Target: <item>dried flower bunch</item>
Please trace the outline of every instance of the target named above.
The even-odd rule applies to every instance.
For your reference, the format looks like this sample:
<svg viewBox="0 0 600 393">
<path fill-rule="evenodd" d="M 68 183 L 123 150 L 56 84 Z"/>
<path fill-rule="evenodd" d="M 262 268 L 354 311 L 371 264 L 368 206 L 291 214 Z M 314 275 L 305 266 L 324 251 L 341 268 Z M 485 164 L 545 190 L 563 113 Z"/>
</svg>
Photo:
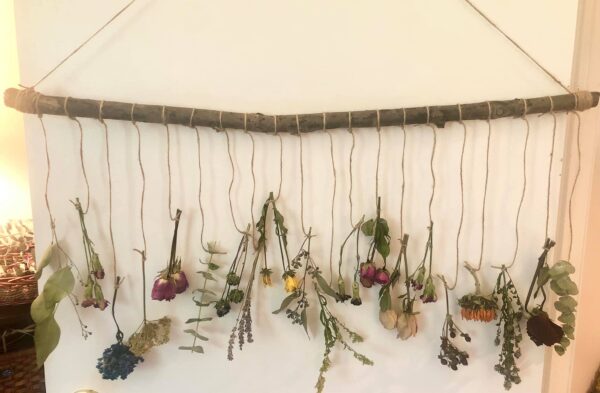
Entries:
<svg viewBox="0 0 600 393">
<path fill-rule="evenodd" d="M 155 279 L 151 295 L 152 299 L 161 301 L 164 300 L 169 301 L 175 298 L 176 295 L 184 292 L 189 286 L 186 275 L 181 269 L 181 258 L 176 256 L 178 230 L 182 211 L 177 208 L 175 219 L 175 225 L 173 238 L 171 248 L 170 257 L 166 268 L 160 272 Z"/>
<path fill-rule="evenodd" d="M 211 271 L 219 270 L 220 266 L 214 262 L 215 255 L 226 254 L 218 249 L 215 242 L 209 242 L 206 250 L 209 255 L 207 262 L 199 261 L 202 264 L 206 266 L 205 270 L 196 272 L 203 277 L 202 287 L 194 290 L 193 293 L 200 293 L 200 299 L 192 299 L 198 308 L 198 314 L 193 318 L 186 319 L 186 324 L 195 324 L 195 329 L 185 329 L 184 332 L 192 335 L 193 339 L 191 346 L 180 346 L 179 349 L 196 353 L 204 353 L 203 347 L 197 344 L 197 340 L 208 341 L 208 338 L 199 332 L 200 323 L 212 321 L 213 317 L 206 317 L 202 315 L 203 309 L 216 302 L 216 300 L 209 300 L 205 296 L 212 296 L 217 297 L 216 293 L 207 289 L 207 285 L 209 281 L 217 281 Z"/>
<path fill-rule="evenodd" d="M 170 333 L 171 319 L 167 317 L 163 317 L 157 320 L 148 320 L 146 313 L 146 272 L 145 268 L 146 260 L 146 255 L 145 251 L 135 250 L 141 255 L 142 287 L 143 318 L 140 327 L 132 334 L 128 340 L 128 345 L 132 353 L 137 356 L 141 356 L 153 347 L 167 343 L 170 338 Z"/>
<path fill-rule="evenodd" d="M 368 250 L 366 261 L 360 265 L 360 282 L 364 287 L 369 288 L 374 284 L 387 285 L 390 281 L 390 274 L 386 267 L 386 261 L 390 251 L 390 242 L 389 227 L 387 221 L 381 217 L 381 197 L 377 198 L 376 217 L 365 222 L 361 225 L 361 230 L 364 235 L 372 238 Z M 383 267 L 377 268 L 374 261 L 376 252 L 380 255 L 383 260 Z"/>
<path fill-rule="evenodd" d="M 338 264 L 338 272 L 337 285 L 338 289 L 337 293 L 340 302 L 344 302 L 349 299 L 353 305 L 357 306 L 362 304 L 362 299 L 360 298 L 359 285 L 360 259 L 360 255 L 359 250 L 361 227 L 364 221 L 364 217 L 355 225 L 354 225 L 350 233 L 346 237 L 340 246 L 340 250 Z M 355 255 L 356 261 L 356 267 L 355 269 L 352 287 L 352 294 L 351 296 L 346 293 L 346 286 L 342 271 L 343 255 L 346 245 L 353 235 L 355 235 L 356 241 Z"/>
<path fill-rule="evenodd" d="M 143 362 L 143 358 L 133 353 L 128 345 L 123 344 L 123 332 L 121 331 L 115 316 L 115 306 L 118 290 L 122 282 L 121 277 L 116 277 L 115 282 L 115 287 L 112 302 L 112 316 L 117 329 L 116 338 L 117 342 L 106 348 L 103 352 L 102 357 L 98 358 L 97 368 L 103 379 L 115 380 L 119 378 L 126 379 L 131 372 L 133 372 L 138 363 Z"/>
<path fill-rule="evenodd" d="M 263 205 L 260 219 L 256 224 L 256 229 L 259 235 L 255 250 L 254 258 L 246 288 L 246 296 L 231 333 L 228 345 L 228 360 L 233 360 L 233 346 L 234 348 L 237 332 L 237 337 L 239 349 L 242 350 L 245 342 L 253 343 L 251 310 L 252 292 L 257 270 L 261 256 L 266 260 L 266 220 L 268 212 L 268 207 L 272 200 L 272 193 Z"/>
<path fill-rule="evenodd" d="M 484 322 L 490 322 L 496 319 L 496 311 L 498 307 L 496 302 L 490 296 L 484 296 L 481 292 L 481 285 L 475 269 L 466 262 L 465 267 L 472 276 L 475 282 L 475 292 L 464 295 L 458 301 L 461 308 L 461 317 L 466 320 Z"/>
<path fill-rule="evenodd" d="M 422 291 L 420 298 L 423 303 L 431 303 L 437 301 L 437 297 L 435 285 L 432 273 L 433 243 L 433 224 L 432 222 L 428 228 L 428 238 L 424 255 L 422 260 L 414 272 L 410 275 L 411 284 L 414 291 Z M 425 265 L 428 260 L 428 269 Z"/>
<path fill-rule="evenodd" d="M 454 344 L 453 339 L 455 339 L 458 333 L 466 342 L 471 342 L 471 337 L 459 328 L 454 321 L 452 316 L 449 311 L 448 286 L 444 280 L 444 284 L 446 299 L 446 317 L 443 324 L 439 357 L 441 364 L 447 366 L 453 370 L 457 370 L 459 365 L 468 366 L 468 353 L 457 348 Z"/>
<path fill-rule="evenodd" d="M 355 358 L 364 365 L 374 365 L 373 361 L 368 358 L 364 355 L 358 352 L 351 347 L 344 335 L 346 333 L 352 343 L 359 343 L 364 341 L 362 337 L 345 326 L 337 317 L 332 314 L 327 305 L 327 300 L 321 291 L 322 287 L 315 282 L 313 283 L 319 303 L 320 309 L 320 315 L 319 319 L 323 327 L 323 333 L 325 345 L 322 364 L 319 370 L 319 375 L 315 387 L 318 393 L 323 392 L 326 380 L 325 375 L 332 365 L 330 357 L 332 350 L 337 342 L 345 349 L 351 352 Z"/>
<path fill-rule="evenodd" d="M 405 250 L 407 243 L 407 236 L 403 240 L 401 249 L 390 277 L 389 282 L 383 285 L 379 292 L 379 319 L 384 328 L 389 330 L 396 329 L 399 315 L 393 307 L 391 295 L 394 285 L 400 280 L 400 270 L 403 257 L 405 257 Z"/>
<path fill-rule="evenodd" d="M 497 279 L 493 294 L 493 299 L 499 307 L 499 319 L 496 324 L 497 328 L 497 332 L 494 344 L 501 347 L 498 363 L 493 367 L 497 372 L 504 376 L 504 388 L 509 391 L 513 383 L 518 385 L 521 381 L 519 374 L 519 368 L 516 364 L 517 359 L 521 357 L 520 343 L 523 337 L 521 331 L 520 322 L 523 317 L 523 306 L 521 302 L 516 288 L 508 272 L 507 268 L 503 266 Z"/>
<path fill-rule="evenodd" d="M 397 333 L 397 337 L 403 340 L 416 336 L 418 329 L 418 324 L 416 316 L 418 313 L 414 311 L 414 304 L 416 300 L 416 295 L 413 291 L 411 294 L 411 280 L 408 271 L 408 262 L 406 254 L 409 236 L 405 233 L 402 239 L 402 244 L 399 256 L 400 263 L 404 265 L 405 275 L 405 281 L 404 281 L 406 292 L 400 295 L 401 302 L 401 306 L 396 325 Z"/>
<path fill-rule="evenodd" d="M 33 232 L 31 228 L 32 224 L 30 220 L 12 220 L 0 226 L 0 278 L 7 277 L 18 277 L 36 274 L 36 268 L 33 255 L 34 249 L 34 241 Z"/>
<path fill-rule="evenodd" d="M 284 289 L 288 292 L 293 292 L 298 283 L 296 276 L 296 271 L 299 267 L 294 259 L 290 262 L 288 250 L 288 240 L 287 238 L 288 230 L 285 225 L 285 218 L 277 207 L 275 198 L 273 197 L 273 193 L 270 193 L 269 199 L 273 212 L 273 221 L 278 245 L 279 249 L 283 272 L 282 277 L 284 284 Z M 264 285 L 270 286 L 272 282 L 271 278 L 272 270 L 268 268 L 265 258 L 265 264 L 261 272 L 262 279 Z"/>
<path fill-rule="evenodd" d="M 574 273 L 575 269 L 569 261 L 560 261 L 550 267 L 547 261 L 547 257 L 550 250 L 556 243 L 550 239 L 546 239 L 543 251 L 538 260 L 538 264 L 525 302 L 525 309 L 530 316 L 527 322 L 527 332 L 529 336 L 536 345 L 554 346 L 555 351 L 560 355 L 564 354 L 574 336 L 575 315 L 577 303 L 573 296 L 578 294 L 577 284 L 571 280 L 570 275 Z M 547 297 L 546 290 L 547 285 L 559 298 L 554 305 L 560 315 L 558 320 L 564 325 L 560 326 L 552 321 L 544 310 L 545 301 Z M 542 302 L 529 310 L 529 304 L 530 300 L 537 298 L 541 294 Z"/>
<path fill-rule="evenodd" d="M 229 313 L 231 309 L 231 303 L 240 303 L 243 299 L 244 293 L 239 287 L 247 258 L 250 235 L 248 231 L 243 233 L 235 255 L 230 266 L 230 268 L 225 278 L 225 284 L 220 299 L 215 303 L 215 307 L 218 317 L 222 317 Z"/>
<path fill-rule="evenodd" d="M 80 305 L 85 308 L 93 307 L 103 311 L 108 306 L 108 302 L 104 297 L 102 289 L 99 280 L 103 279 L 105 275 L 104 269 L 100 261 L 99 254 L 95 251 L 93 243 L 89 236 L 85 222 L 85 215 L 78 197 L 74 202 L 71 201 L 77 210 L 81 228 L 87 269 L 87 276 L 84 285 L 84 297 Z"/>
</svg>

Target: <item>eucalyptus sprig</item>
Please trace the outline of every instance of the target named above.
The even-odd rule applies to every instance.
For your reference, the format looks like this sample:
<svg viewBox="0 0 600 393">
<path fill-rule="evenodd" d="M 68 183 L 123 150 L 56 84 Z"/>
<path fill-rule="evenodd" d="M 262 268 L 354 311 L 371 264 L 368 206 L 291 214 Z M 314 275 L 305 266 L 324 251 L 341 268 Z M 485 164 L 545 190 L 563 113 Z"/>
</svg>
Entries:
<svg viewBox="0 0 600 393">
<path fill-rule="evenodd" d="M 497 334 L 494 342 L 496 346 L 501 346 L 498 363 L 493 367 L 497 372 L 504 376 L 504 388 L 509 391 L 513 383 L 518 385 L 521 381 L 519 374 L 519 368 L 516 364 L 517 359 L 521 356 L 520 344 L 522 337 L 520 322 L 523 317 L 523 306 L 521 302 L 516 288 L 508 272 L 507 268 L 503 266 L 497 280 L 492 297 L 499 308 L 499 319 L 497 323 Z"/>
<path fill-rule="evenodd" d="M 330 355 L 337 342 L 345 349 L 351 352 L 355 358 L 364 365 L 374 365 L 373 361 L 368 358 L 364 355 L 358 352 L 351 347 L 344 335 L 347 335 L 352 343 L 359 343 L 364 341 L 362 337 L 348 328 L 335 316 L 331 312 L 328 307 L 326 298 L 322 292 L 322 288 L 316 282 L 312 282 L 320 305 L 320 321 L 323 327 L 323 332 L 325 348 L 317 382 L 315 386 L 318 393 L 321 393 L 324 389 L 326 380 L 325 375 L 332 365 Z"/>
<path fill-rule="evenodd" d="M 231 333 L 228 345 L 228 359 L 233 361 L 233 347 L 237 336 L 239 348 L 241 351 L 245 342 L 253 343 L 251 309 L 252 293 L 257 269 L 261 255 L 266 262 L 266 221 L 269 205 L 272 200 L 272 193 L 263 205 L 260 218 L 256 225 L 256 229 L 259 235 L 256 247 L 252 266 L 246 287 L 246 295 L 241 309 L 239 313 Z"/>
<path fill-rule="evenodd" d="M 191 346 L 180 346 L 179 350 L 189 351 L 193 353 L 204 353 L 204 349 L 201 345 L 197 345 L 197 341 L 208 341 L 208 338 L 200 333 L 200 323 L 209 322 L 214 318 L 203 316 L 202 313 L 203 309 L 214 303 L 215 299 L 207 299 L 206 297 L 218 296 L 215 292 L 208 290 L 207 287 L 209 281 L 217 281 L 212 272 L 219 269 L 221 266 L 214 262 L 215 256 L 227 253 L 218 250 L 215 242 L 209 242 L 206 250 L 209 254 L 207 262 L 199 261 L 201 264 L 206 266 L 204 270 L 196 272 L 201 275 L 203 280 L 202 287 L 193 291 L 193 293 L 200 293 L 199 299 L 193 298 L 194 302 L 198 308 L 198 312 L 196 316 L 187 320 L 185 324 L 194 324 L 194 328 L 184 330 L 184 332 L 190 334 L 193 338 Z"/>
</svg>

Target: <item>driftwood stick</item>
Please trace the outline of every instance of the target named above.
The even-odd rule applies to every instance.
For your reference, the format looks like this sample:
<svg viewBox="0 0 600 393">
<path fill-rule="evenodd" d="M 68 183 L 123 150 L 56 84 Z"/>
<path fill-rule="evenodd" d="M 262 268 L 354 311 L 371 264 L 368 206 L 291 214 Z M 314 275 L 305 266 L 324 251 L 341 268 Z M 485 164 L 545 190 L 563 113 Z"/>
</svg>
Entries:
<svg viewBox="0 0 600 393">
<path fill-rule="evenodd" d="M 191 126 L 234 129 L 244 129 L 244 113 L 165 106 L 165 118 L 167 123 Z M 67 115 L 64 109 L 65 97 L 46 96 L 29 89 L 8 88 L 4 94 L 5 105 L 25 113 L 34 113 L 63 116 Z M 527 114 L 540 114 L 550 112 L 553 106 L 555 112 L 582 111 L 598 106 L 600 93 L 583 91 L 578 93 L 532 98 L 525 99 L 527 106 Z M 391 126 L 427 124 L 427 106 L 401 109 L 380 109 L 380 126 Z M 70 116 L 77 117 L 98 118 L 101 101 L 69 97 L 68 102 L 68 112 Z M 492 119 L 523 116 L 524 111 L 523 99 L 514 100 L 490 101 Z M 429 106 L 430 123 L 443 128 L 445 123 L 459 120 L 458 105 Z M 131 121 L 132 103 L 103 101 L 102 117 L 106 119 Z M 257 113 L 246 113 L 247 131 L 271 133 L 275 131 L 274 116 Z M 163 106 L 139 104 L 135 103 L 134 121 L 163 124 L 162 116 Z M 462 120 L 487 120 L 489 115 L 488 102 L 461 104 Z M 324 117 L 322 113 L 298 114 L 301 133 L 322 130 Z M 351 111 L 352 126 L 356 128 L 365 127 L 375 127 L 377 122 L 377 110 Z M 349 112 L 329 112 L 325 114 L 326 129 L 349 128 Z M 277 115 L 277 132 L 297 132 L 296 115 Z"/>
</svg>

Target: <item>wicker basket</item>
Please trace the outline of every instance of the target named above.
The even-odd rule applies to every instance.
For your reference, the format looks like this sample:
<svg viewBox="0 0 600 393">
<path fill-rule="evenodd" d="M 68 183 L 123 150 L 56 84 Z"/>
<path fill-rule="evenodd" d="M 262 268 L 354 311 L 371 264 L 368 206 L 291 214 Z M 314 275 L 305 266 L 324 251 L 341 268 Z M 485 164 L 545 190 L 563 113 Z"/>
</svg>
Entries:
<svg viewBox="0 0 600 393">
<path fill-rule="evenodd" d="M 33 299 L 37 296 L 37 282 L 34 275 L 35 271 L 34 248 L 33 234 L 30 223 L 21 221 L 12 221 L 0 228 L 0 306 L 9 305 L 15 305 L 31 303 Z"/>
<path fill-rule="evenodd" d="M 44 372 L 43 368 L 36 370 L 36 358 L 35 349 L 31 348 L 25 350 L 0 354 L 0 392 L 5 393 L 44 393 L 45 389 Z"/>
</svg>

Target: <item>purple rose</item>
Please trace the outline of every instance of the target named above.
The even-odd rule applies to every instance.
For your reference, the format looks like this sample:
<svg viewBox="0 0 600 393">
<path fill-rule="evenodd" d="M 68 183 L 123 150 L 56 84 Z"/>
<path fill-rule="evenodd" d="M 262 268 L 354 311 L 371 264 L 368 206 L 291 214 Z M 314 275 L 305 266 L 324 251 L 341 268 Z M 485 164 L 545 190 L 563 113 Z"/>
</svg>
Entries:
<svg viewBox="0 0 600 393">
<path fill-rule="evenodd" d="M 380 268 L 382 269 L 377 269 L 374 280 L 375 282 L 381 285 L 385 285 L 389 283 L 390 279 L 390 275 L 388 271 L 384 268 Z"/>
<path fill-rule="evenodd" d="M 152 290 L 151 295 L 151 299 L 160 301 L 165 300 L 169 301 L 176 297 L 176 285 L 174 280 L 172 277 L 168 278 L 164 278 L 158 277 L 155 281 Z"/>
<path fill-rule="evenodd" d="M 183 293 L 189 286 L 189 284 L 186 276 L 184 272 L 180 270 L 180 272 L 173 274 L 172 278 L 174 279 L 175 285 L 175 290 L 177 294 Z"/>
</svg>

